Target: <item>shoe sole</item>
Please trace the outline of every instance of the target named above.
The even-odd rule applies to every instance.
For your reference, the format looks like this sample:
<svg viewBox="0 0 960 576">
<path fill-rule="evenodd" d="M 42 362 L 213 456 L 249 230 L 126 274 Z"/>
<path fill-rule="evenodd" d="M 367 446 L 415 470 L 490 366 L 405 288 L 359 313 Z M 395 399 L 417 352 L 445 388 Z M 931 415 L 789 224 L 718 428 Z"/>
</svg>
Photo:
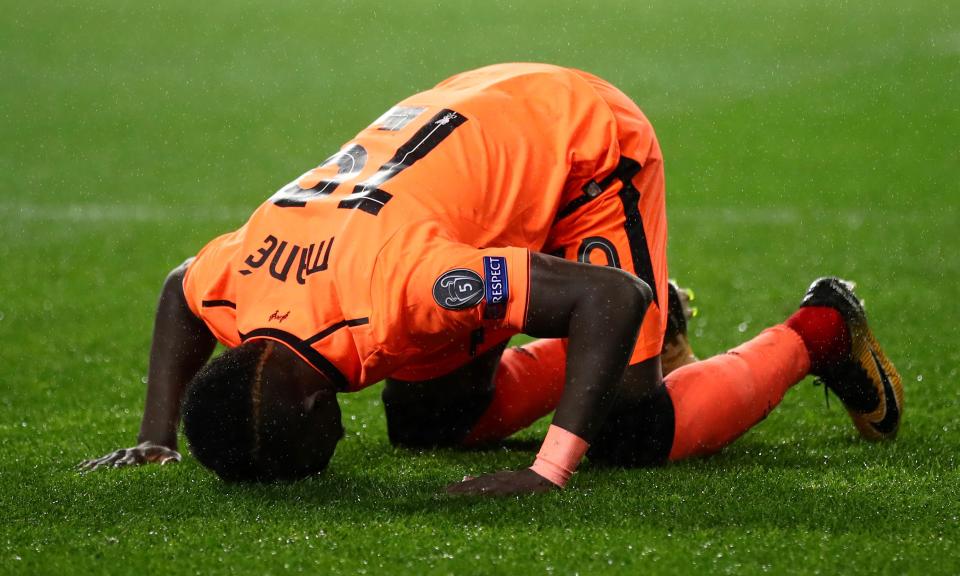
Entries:
<svg viewBox="0 0 960 576">
<path fill-rule="evenodd" d="M 871 441 L 889 440 L 896 437 L 904 407 L 904 396 L 901 377 L 873 334 L 865 322 L 852 326 L 851 343 L 851 354 L 877 390 L 880 401 L 876 409 L 869 413 L 861 413 L 848 409 L 848 412 L 861 436 Z"/>
</svg>

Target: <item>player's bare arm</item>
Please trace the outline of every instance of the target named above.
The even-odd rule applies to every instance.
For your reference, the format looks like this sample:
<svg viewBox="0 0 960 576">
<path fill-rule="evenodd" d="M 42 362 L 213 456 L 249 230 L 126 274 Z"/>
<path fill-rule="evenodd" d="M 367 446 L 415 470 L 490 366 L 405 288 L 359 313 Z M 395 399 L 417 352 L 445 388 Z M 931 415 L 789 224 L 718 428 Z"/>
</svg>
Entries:
<svg viewBox="0 0 960 576">
<path fill-rule="evenodd" d="M 538 338 L 569 338 L 564 391 L 553 420 L 553 425 L 587 442 L 596 434 L 615 398 L 646 310 L 652 299 L 651 288 L 636 277 L 614 268 L 584 265 L 534 253 L 531 257 L 530 297 L 525 332 Z M 466 479 L 447 488 L 450 494 L 478 494 L 501 495 L 547 491 L 555 487 L 554 483 L 530 468 L 518 471 L 510 471 Z M 658 370 L 652 376 L 650 385 L 657 384 Z"/>
<path fill-rule="evenodd" d="M 178 462 L 181 457 L 178 451 L 177 430 L 180 420 L 180 406 L 186 385 L 210 357 L 216 342 L 206 325 L 191 312 L 184 298 L 182 284 L 187 262 L 170 272 L 164 283 L 158 303 L 149 362 L 147 395 L 137 446 L 115 451 L 101 457 L 84 461 L 80 465 L 84 470 L 151 463 Z"/>
</svg>

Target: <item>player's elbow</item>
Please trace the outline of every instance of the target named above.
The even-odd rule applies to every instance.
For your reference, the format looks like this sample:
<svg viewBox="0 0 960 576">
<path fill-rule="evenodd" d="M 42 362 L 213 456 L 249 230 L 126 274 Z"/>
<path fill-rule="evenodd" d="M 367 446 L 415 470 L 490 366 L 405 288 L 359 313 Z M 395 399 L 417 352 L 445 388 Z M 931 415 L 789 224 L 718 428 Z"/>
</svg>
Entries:
<svg viewBox="0 0 960 576">
<path fill-rule="evenodd" d="M 180 286 L 183 282 L 187 268 L 194 258 L 190 258 L 171 270 L 166 277 L 164 284 L 165 286 L 172 285 Z"/>
<path fill-rule="evenodd" d="M 632 275 L 628 275 L 631 293 L 634 301 L 632 305 L 634 310 L 642 319 L 645 314 L 647 309 L 653 300 L 653 291 L 650 285 L 641 279 Z"/>
<path fill-rule="evenodd" d="M 183 284 L 187 267 L 193 259 L 189 259 L 169 272 L 164 281 L 160 294 L 160 300 L 158 306 L 158 313 L 170 314 L 185 311 L 189 312 L 190 316 L 194 316 L 187 304 L 183 288 Z"/>
<path fill-rule="evenodd" d="M 613 269 L 609 269 L 613 273 L 607 284 L 607 292 L 605 296 L 609 305 L 608 309 L 614 321 L 618 317 L 633 324 L 640 325 L 646 312 L 653 299 L 653 292 L 650 286 L 641 279 L 629 273 Z"/>
</svg>

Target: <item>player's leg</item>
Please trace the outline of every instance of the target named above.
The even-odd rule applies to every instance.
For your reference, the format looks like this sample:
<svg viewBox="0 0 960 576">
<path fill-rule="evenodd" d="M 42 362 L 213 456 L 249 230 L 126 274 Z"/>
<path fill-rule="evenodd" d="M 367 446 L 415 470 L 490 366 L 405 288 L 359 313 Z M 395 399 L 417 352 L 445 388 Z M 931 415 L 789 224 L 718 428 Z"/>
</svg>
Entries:
<svg viewBox="0 0 960 576">
<path fill-rule="evenodd" d="M 670 461 L 715 453 L 734 441 L 766 417 L 782 400 L 787 390 L 808 375 L 810 363 L 803 341 L 797 333 L 785 325 L 778 325 L 766 330 L 751 340 L 725 353 L 681 368 L 665 378 L 665 389 L 671 400 L 675 417 L 675 432 L 669 455 Z"/>
<path fill-rule="evenodd" d="M 629 366 L 621 386 L 616 407 L 588 453 L 592 462 L 622 466 L 655 465 L 691 456 L 713 453 L 732 442 L 765 417 L 781 400 L 786 390 L 806 375 L 809 363 L 801 338 L 789 328 L 779 326 L 768 330 L 730 352 L 684 366 L 661 380 L 657 358 Z"/>
<path fill-rule="evenodd" d="M 873 440 L 894 438 L 904 409 L 901 379 L 870 331 L 860 302 L 847 284 L 836 279 L 820 279 L 813 284 L 801 304 L 800 310 L 785 321 L 726 353 L 682 367 L 660 381 L 653 361 L 628 367 L 617 406 L 589 453 L 593 461 L 625 466 L 656 464 L 715 453 L 756 425 L 780 403 L 786 391 L 810 373 L 820 377 L 843 402 L 861 435 Z"/>
<path fill-rule="evenodd" d="M 423 381 L 405 381 L 387 378 L 382 395 L 386 416 L 388 433 L 391 443 L 408 447 L 456 446 L 461 443 L 494 399 L 494 376 L 507 343 L 503 342 L 481 354 L 469 363 L 441 377 Z"/>
<path fill-rule="evenodd" d="M 541 339 L 522 346 L 508 348 L 503 354 L 494 376 L 494 395 L 488 407 L 463 441 L 467 445 L 477 445 L 501 440 L 526 427 L 555 408 L 563 391 L 565 377 L 566 341 L 559 339 Z M 687 321 L 690 316 L 689 297 L 686 292 L 675 285 L 670 285 L 668 295 L 670 311 L 661 359 L 664 374 L 696 361 L 687 339 Z"/>
<path fill-rule="evenodd" d="M 388 379 L 382 395 L 386 413 L 389 438 L 394 444 L 415 447 L 440 446 L 473 446 L 501 440 L 524 428 L 555 409 L 563 389 L 565 344 L 562 340 L 538 340 L 522 346 L 508 347 L 506 342 L 496 345 L 469 363 L 443 376 L 425 381 L 413 382 Z"/>
<path fill-rule="evenodd" d="M 786 390 L 807 375 L 812 360 L 807 345 L 826 340 L 830 351 L 843 349 L 834 343 L 846 326 L 841 322 L 822 322 L 830 313 L 809 313 L 813 320 L 774 327 L 726 354 L 684 366 L 663 379 L 659 357 L 666 323 L 666 228 L 662 157 L 650 124 L 635 104 L 620 91 L 595 77 L 588 77 L 617 119 L 622 160 L 612 175 L 599 182 L 588 183 L 584 188 L 586 195 L 558 226 L 554 236 L 569 258 L 571 246 L 579 239 L 577 258 L 581 261 L 618 266 L 632 272 L 649 284 L 657 297 L 646 316 L 624 380 L 620 383 L 618 403 L 590 448 L 591 460 L 621 465 L 645 465 L 714 452 L 727 445 L 765 417 L 781 400 Z M 854 386 L 862 397 L 862 390 L 876 390 L 876 379 L 869 385 Z M 816 345 L 812 345 L 815 369 L 820 369 Z"/>
<path fill-rule="evenodd" d="M 507 348 L 502 355 L 493 376 L 494 392 L 490 403 L 464 440 L 464 445 L 478 445 L 501 440 L 526 427 L 555 409 L 564 388 L 566 355 L 566 341 L 559 339 L 542 339 L 520 346 Z M 661 357 L 665 373 L 696 361 L 687 339 L 687 320 L 690 315 L 689 296 L 681 289 L 671 284 L 668 297 L 670 313 Z"/>
<path fill-rule="evenodd" d="M 473 426 L 464 440 L 464 445 L 473 446 L 499 441 L 530 425 L 556 408 L 563 391 L 565 375 L 566 341 L 558 339 L 542 339 L 521 346 L 508 348 L 504 351 L 494 376 L 494 390 L 492 398 L 486 409 Z"/>
</svg>

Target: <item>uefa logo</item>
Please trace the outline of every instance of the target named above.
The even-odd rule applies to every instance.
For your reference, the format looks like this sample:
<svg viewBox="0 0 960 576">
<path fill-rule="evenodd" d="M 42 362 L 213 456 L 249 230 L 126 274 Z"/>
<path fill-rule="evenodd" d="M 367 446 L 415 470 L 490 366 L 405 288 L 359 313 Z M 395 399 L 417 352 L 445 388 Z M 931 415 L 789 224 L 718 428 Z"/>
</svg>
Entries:
<svg viewBox="0 0 960 576">
<path fill-rule="evenodd" d="M 442 274 L 436 281 L 433 287 L 433 298 L 442 307 L 449 310 L 459 310 L 475 306 L 481 302 L 484 296 L 484 283 L 479 274 L 469 269 L 454 269 Z"/>
</svg>

